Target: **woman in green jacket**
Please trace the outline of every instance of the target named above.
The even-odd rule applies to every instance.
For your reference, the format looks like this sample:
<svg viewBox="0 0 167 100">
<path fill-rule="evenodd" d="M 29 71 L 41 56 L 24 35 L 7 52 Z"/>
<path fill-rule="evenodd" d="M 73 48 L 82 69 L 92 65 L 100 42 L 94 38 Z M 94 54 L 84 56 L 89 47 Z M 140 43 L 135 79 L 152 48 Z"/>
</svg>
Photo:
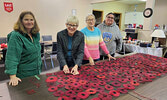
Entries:
<svg viewBox="0 0 167 100">
<path fill-rule="evenodd" d="M 8 46 L 5 63 L 5 68 L 6 66 L 5 73 L 6 73 L 10 75 L 10 78 L 9 85 L 15 86 L 18 85 L 19 81 L 21 81 L 21 79 L 27 77 L 40 74 L 42 64 L 41 57 L 41 53 L 40 39 L 39 28 L 37 24 L 36 20 L 32 12 L 28 11 L 25 11 L 21 13 L 18 20 L 14 26 L 14 31 L 13 31 L 7 36 L 8 40 Z"/>
</svg>

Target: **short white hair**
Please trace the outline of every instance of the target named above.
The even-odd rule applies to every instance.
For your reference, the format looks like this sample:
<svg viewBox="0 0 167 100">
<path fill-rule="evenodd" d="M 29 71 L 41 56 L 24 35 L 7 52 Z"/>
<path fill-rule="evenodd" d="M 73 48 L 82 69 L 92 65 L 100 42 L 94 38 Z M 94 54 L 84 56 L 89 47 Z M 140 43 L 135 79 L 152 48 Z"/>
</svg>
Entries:
<svg viewBox="0 0 167 100">
<path fill-rule="evenodd" d="M 69 16 L 66 21 L 66 25 L 68 23 L 76 23 L 74 24 L 79 25 L 79 21 L 77 17 L 73 15 L 71 16 Z"/>
<path fill-rule="evenodd" d="M 93 16 L 94 18 L 95 20 L 95 18 L 94 14 L 89 14 L 86 16 L 86 20 L 87 20 L 89 16 Z"/>
</svg>

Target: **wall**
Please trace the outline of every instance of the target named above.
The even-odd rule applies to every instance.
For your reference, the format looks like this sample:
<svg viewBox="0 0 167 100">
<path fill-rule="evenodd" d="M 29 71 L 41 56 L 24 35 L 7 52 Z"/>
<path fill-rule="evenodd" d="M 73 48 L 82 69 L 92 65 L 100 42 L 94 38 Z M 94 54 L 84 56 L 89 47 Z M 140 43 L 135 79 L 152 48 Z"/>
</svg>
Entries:
<svg viewBox="0 0 167 100">
<path fill-rule="evenodd" d="M 92 4 L 92 9 L 100 10 L 104 11 L 103 19 L 105 19 L 105 15 L 110 12 L 113 12 L 122 13 L 121 25 L 121 29 L 124 29 L 124 19 L 125 13 L 128 9 L 129 5 L 123 4 L 124 3 L 112 2 L 103 2 L 105 3 L 100 3 Z"/>
<path fill-rule="evenodd" d="M 115 12 L 122 13 L 121 26 L 121 30 L 124 30 L 125 28 L 124 24 L 125 22 L 125 12 L 130 12 L 134 11 L 135 5 L 122 4 L 124 3 L 109 1 L 111 2 L 98 3 L 92 4 L 92 9 L 101 10 L 105 11 L 104 12 L 103 19 L 105 19 L 105 15 L 110 12 Z M 142 12 L 145 8 L 145 3 L 141 3 L 143 4 L 138 4 L 136 11 L 138 12 Z"/>
<path fill-rule="evenodd" d="M 0 37 L 5 36 L 10 32 L 13 30 L 13 26 L 16 21 L 17 21 L 18 17 L 22 11 L 27 10 L 29 10 L 33 12 L 37 20 L 40 30 L 41 35 L 47 34 L 53 36 L 53 40 L 56 40 L 56 35 L 58 31 L 60 31 L 65 28 L 66 17 L 67 18 L 70 14 L 71 16 L 72 9 L 76 9 L 78 18 L 80 22 L 78 30 L 79 28 L 79 30 L 86 26 L 85 19 L 85 17 L 87 14 L 92 12 L 90 2 L 92 1 L 90 0 L 48 0 L 11 0 L 11 2 L 13 2 L 14 10 L 13 12 L 9 13 L 5 11 L 4 12 L 4 7 L 3 2 L 7 1 L 5 0 L 0 0 L 0 21 L 1 19 L 0 26 Z"/>
<path fill-rule="evenodd" d="M 167 25 L 167 0 L 155 0 L 155 6 L 153 11 L 152 22 L 152 30 L 154 28 L 155 24 L 159 24 L 161 27 L 164 23 L 165 24 Z"/>
<path fill-rule="evenodd" d="M 145 5 L 147 4 L 143 3 L 141 4 L 137 4 L 136 8 L 136 12 L 143 12 L 145 8 Z M 135 5 L 129 5 L 128 13 L 129 12 L 133 12 L 135 8 Z"/>
</svg>

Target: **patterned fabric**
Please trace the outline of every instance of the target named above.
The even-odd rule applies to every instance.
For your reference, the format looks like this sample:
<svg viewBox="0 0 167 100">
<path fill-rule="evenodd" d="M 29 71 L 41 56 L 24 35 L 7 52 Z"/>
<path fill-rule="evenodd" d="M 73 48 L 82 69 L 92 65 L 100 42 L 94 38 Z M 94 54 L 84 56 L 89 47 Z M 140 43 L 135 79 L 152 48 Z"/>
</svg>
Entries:
<svg viewBox="0 0 167 100">
<path fill-rule="evenodd" d="M 81 32 L 83 32 L 85 36 L 85 43 L 84 56 L 84 60 L 88 60 L 90 56 L 91 57 L 94 59 L 98 59 L 100 58 L 99 47 L 99 45 L 106 54 L 107 54 L 109 53 L 103 40 L 101 34 L 100 30 L 98 28 L 94 27 L 94 31 L 87 30 L 89 29 L 86 27 L 82 29 Z"/>
</svg>

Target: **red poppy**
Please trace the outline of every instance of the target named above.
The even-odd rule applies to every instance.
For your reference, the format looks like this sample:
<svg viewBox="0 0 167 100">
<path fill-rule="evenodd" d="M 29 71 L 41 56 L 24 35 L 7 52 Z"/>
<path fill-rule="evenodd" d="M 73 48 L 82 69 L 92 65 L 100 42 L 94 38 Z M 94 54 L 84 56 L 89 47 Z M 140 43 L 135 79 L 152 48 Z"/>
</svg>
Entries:
<svg viewBox="0 0 167 100">
<path fill-rule="evenodd" d="M 52 94 L 57 97 L 65 95 L 64 94 L 64 92 L 60 90 L 57 91 Z"/>
<path fill-rule="evenodd" d="M 102 81 L 99 81 L 98 84 L 104 86 L 102 85 L 106 85 L 106 82 Z"/>
<path fill-rule="evenodd" d="M 91 88 L 91 86 L 87 84 L 85 84 L 84 86 L 83 84 L 83 89 L 87 89 Z"/>
<path fill-rule="evenodd" d="M 69 98 L 65 96 L 61 96 L 63 97 L 59 97 L 58 100 L 69 100 Z"/>
<path fill-rule="evenodd" d="M 135 87 L 133 85 L 129 84 L 123 84 L 124 88 L 131 90 L 135 89 Z"/>
<path fill-rule="evenodd" d="M 82 85 L 86 84 L 88 82 L 85 80 L 81 80 L 78 82 Z"/>
<path fill-rule="evenodd" d="M 96 92 L 96 90 L 94 89 L 90 89 L 92 88 L 88 89 L 84 92 L 86 92 L 90 94 L 95 94 Z"/>
<path fill-rule="evenodd" d="M 46 76 L 50 76 L 54 74 L 52 73 L 46 73 Z"/>
<path fill-rule="evenodd" d="M 89 94 L 89 93 L 84 92 L 80 92 L 76 95 L 82 99 L 84 99 L 88 98 Z"/>
<path fill-rule="evenodd" d="M 103 75 L 97 75 L 98 78 L 102 78 L 102 79 L 106 77 Z"/>
<path fill-rule="evenodd" d="M 50 76 L 44 81 L 49 82 L 56 82 L 57 81 L 57 77 L 53 76 Z"/>
<path fill-rule="evenodd" d="M 135 81 L 132 81 L 129 83 L 135 86 L 141 85 L 139 83 Z"/>
<path fill-rule="evenodd" d="M 105 92 L 101 92 L 103 93 L 99 93 L 98 96 L 101 100 L 112 100 L 112 96 L 109 94 Z"/>
<path fill-rule="evenodd" d="M 98 91 L 96 92 L 103 92 L 104 90 L 104 88 L 103 88 L 99 86 L 99 87 L 94 88 Z"/>
<path fill-rule="evenodd" d="M 126 83 L 127 81 L 127 79 L 119 78 L 118 82 L 119 81 L 122 83 Z"/>
<path fill-rule="evenodd" d="M 75 82 L 71 85 L 74 87 L 80 87 L 81 85 L 77 82 Z"/>
<path fill-rule="evenodd" d="M 117 87 L 121 86 L 121 83 L 117 81 L 115 81 L 111 83 L 113 86 Z"/>
<path fill-rule="evenodd" d="M 102 100 L 100 98 L 96 97 L 94 98 L 90 99 L 92 100 Z"/>
<path fill-rule="evenodd" d="M 123 88 L 118 88 L 117 91 L 123 94 L 127 93 L 128 92 L 127 89 Z"/>
<path fill-rule="evenodd" d="M 114 96 L 117 97 L 121 94 L 119 92 L 115 90 L 111 90 L 109 93 L 109 94 Z"/>
<path fill-rule="evenodd" d="M 97 83 L 91 83 L 91 86 L 94 87 L 96 87 L 100 85 Z"/>
<path fill-rule="evenodd" d="M 106 84 L 105 87 L 106 90 L 110 90 L 108 91 L 115 89 L 110 85 Z"/>
<path fill-rule="evenodd" d="M 57 90 L 58 88 L 56 86 L 52 86 L 48 88 L 48 90 L 49 92 L 53 92 Z"/>
<path fill-rule="evenodd" d="M 65 92 L 65 95 L 68 96 L 75 95 L 77 93 L 73 92 L 75 91 L 69 90 Z"/>
<path fill-rule="evenodd" d="M 83 88 L 79 87 L 75 87 L 74 86 L 73 91 L 78 92 L 82 92 L 83 90 Z"/>
<path fill-rule="evenodd" d="M 75 95 L 71 95 L 69 98 L 69 100 L 80 100 L 81 98 Z"/>
<path fill-rule="evenodd" d="M 64 85 L 62 84 L 58 84 L 57 87 L 60 88 L 64 87 Z"/>
</svg>

